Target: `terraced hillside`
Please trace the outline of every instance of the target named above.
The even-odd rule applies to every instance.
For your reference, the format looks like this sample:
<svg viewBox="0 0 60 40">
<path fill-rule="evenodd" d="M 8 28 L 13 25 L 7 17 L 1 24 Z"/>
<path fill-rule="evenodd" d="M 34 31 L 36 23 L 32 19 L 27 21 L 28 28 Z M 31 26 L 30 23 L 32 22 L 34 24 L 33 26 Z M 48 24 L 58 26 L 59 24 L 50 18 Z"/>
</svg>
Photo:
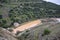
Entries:
<svg viewBox="0 0 60 40">
<path fill-rule="evenodd" d="M 60 21 L 58 21 L 57 19 L 54 18 L 48 19 L 48 20 L 47 19 L 41 19 L 37 21 L 40 21 L 41 20 L 42 24 L 39 22 L 40 23 L 40 25 L 38 25 L 32 28 L 30 28 L 26 30 L 23 30 L 23 31 L 18 31 L 16 34 L 13 34 L 13 33 L 3 28 L 0 28 L 0 40 L 60 40 Z M 23 27 L 24 26 L 26 28 L 25 26 L 30 27 L 26 25 L 29 24 L 28 22 L 25 26 L 24 25 L 20 27 Z M 36 22 L 36 21 L 33 21 Z M 19 27 L 18 27 L 19 28 Z M 22 29 L 22 28 L 21 29 Z"/>
<path fill-rule="evenodd" d="M 19 40 L 60 40 L 60 23 L 52 22 L 51 21 L 49 22 L 46 23 L 46 22 L 41 25 L 31 29 L 32 30 L 28 30 L 24 31 L 23 32 L 18 34 L 17 36 Z"/>
</svg>

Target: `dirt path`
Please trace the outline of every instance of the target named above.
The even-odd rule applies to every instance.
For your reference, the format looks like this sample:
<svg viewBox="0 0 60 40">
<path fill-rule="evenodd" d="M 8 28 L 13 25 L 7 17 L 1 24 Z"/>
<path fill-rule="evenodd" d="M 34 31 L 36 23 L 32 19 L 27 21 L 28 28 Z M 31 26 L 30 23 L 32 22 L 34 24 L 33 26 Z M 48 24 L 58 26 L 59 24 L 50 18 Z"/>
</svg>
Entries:
<svg viewBox="0 0 60 40">
<path fill-rule="evenodd" d="M 23 31 L 30 28 L 34 27 L 42 23 L 41 22 L 38 18 L 38 20 L 35 20 L 27 23 L 18 27 L 19 28 L 13 29 L 13 33 L 16 33 L 18 31 Z"/>
</svg>

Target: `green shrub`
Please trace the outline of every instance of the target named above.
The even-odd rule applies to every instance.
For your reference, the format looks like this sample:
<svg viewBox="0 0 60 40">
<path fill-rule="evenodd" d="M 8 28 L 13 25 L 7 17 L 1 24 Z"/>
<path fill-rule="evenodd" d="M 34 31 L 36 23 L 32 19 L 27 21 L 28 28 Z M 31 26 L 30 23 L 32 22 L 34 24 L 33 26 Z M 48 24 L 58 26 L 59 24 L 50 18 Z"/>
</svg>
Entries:
<svg viewBox="0 0 60 40">
<path fill-rule="evenodd" d="M 8 22 L 6 20 L 2 20 L 2 22 L 6 24 Z"/>
<path fill-rule="evenodd" d="M 42 35 L 42 36 L 50 34 L 51 32 L 49 29 L 45 29 Z"/>
</svg>

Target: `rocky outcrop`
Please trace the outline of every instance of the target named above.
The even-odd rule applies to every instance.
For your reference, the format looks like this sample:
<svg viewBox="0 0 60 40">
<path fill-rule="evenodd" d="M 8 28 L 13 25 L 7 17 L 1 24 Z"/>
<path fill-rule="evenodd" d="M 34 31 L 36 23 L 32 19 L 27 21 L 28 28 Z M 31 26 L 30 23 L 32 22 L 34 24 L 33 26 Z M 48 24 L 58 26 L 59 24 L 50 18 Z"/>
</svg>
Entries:
<svg viewBox="0 0 60 40">
<path fill-rule="evenodd" d="M 0 40 L 17 40 L 13 35 L 12 33 L 11 33 L 7 30 L 3 28 L 0 28 Z"/>
</svg>

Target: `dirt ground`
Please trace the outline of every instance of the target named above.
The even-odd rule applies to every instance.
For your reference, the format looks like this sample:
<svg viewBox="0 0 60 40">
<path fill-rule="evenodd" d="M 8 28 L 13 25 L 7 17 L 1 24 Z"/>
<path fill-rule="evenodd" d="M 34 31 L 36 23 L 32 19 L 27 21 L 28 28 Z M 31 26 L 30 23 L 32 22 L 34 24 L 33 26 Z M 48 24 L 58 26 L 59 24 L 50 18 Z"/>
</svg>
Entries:
<svg viewBox="0 0 60 40">
<path fill-rule="evenodd" d="M 25 24 L 18 27 L 14 29 L 13 28 L 13 33 L 16 33 L 18 31 L 23 31 L 30 28 L 34 27 L 40 24 L 41 24 L 41 23 L 40 19 L 36 20 L 33 21 L 29 22 L 28 22 Z"/>
</svg>

